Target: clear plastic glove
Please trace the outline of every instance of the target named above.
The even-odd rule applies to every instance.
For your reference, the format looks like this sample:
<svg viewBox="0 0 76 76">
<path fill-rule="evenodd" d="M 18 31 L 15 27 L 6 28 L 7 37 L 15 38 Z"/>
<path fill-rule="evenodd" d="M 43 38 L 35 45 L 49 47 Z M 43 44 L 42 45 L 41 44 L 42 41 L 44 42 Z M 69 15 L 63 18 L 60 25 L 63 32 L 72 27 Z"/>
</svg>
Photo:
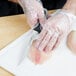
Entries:
<svg viewBox="0 0 76 76">
<path fill-rule="evenodd" d="M 41 32 L 39 37 L 35 44 L 36 48 L 38 48 L 38 50 L 43 51 L 49 54 L 50 52 L 56 48 L 65 36 L 67 36 L 67 35 L 70 31 L 70 27 L 73 22 L 74 18 L 74 16 L 72 14 L 68 13 L 65 11 L 61 11 L 63 10 L 60 11 L 52 17 L 51 17 L 45 22 L 42 32 Z"/>
<path fill-rule="evenodd" d="M 62 42 L 62 38 L 65 36 L 67 36 L 67 35 L 71 30 L 70 29 L 71 23 L 72 25 L 74 18 L 76 21 L 76 17 L 73 15 L 69 13 L 62 11 L 64 12 L 60 12 L 60 10 L 57 10 L 53 15 L 52 13 L 51 17 L 48 17 L 50 18 L 46 21 L 42 31 L 40 34 L 39 38 L 34 41 L 31 46 L 29 51 L 29 55 L 28 55 L 31 61 L 36 64 L 42 64 L 48 60 L 52 55 L 52 51 L 50 50 L 54 50 L 59 44 L 61 40 Z"/>
<path fill-rule="evenodd" d="M 32 27 L 37 24 L 38 19 L 42 25 L 45 21 L 44 9 L 41 3 L 42 2 L 40 2 L 36 0 L 18 0 L 23 9 L 25 14 L 26 14 L 29 25 Z"/>
</svg>

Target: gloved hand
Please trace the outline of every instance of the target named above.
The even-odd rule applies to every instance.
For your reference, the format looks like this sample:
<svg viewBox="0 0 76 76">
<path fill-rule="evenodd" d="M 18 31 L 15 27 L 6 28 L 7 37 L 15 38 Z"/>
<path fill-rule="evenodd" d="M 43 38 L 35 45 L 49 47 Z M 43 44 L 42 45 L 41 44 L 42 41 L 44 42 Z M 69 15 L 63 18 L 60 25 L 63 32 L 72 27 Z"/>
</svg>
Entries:
<svg viewBox="0 0 76 76">
<path fill-rule="evenodd" d="M 23 9 L 25 14 L 26 14 L 29 25 L 32 27 L 37 24 L 38 19 L 42 25 L 45 21 L 45 18 L 43 6 L 42 5 L 39 1 L 35 0 L 18 0 Z"/>
<path fill-rule="evenodd" d="M 70 28 L 72 24 L 74 19 L 74 15 L 71 14 L 63 10 L 59 11 L 58 13 L 51 17 L 47 19 L 43 27 L 43 29 L 41 33 L 40 34 L 40 35 L 35 44 L 37 46 L 35 47 L 39 49 L 37 50 L 43 51 L 47 53 L 49 53 L 56 48 L 65 36 L 68 36 L 66 35 L 70 32 Z"/>
<path fill-rule="evenodd" d="M 46 21 L 42 31 L 40 34 L 38 39 L 33 42 L 31 46 L 29 51 L 29 55 L 28 55 L 31 61 L 35 63 L 36 64 L 41 64 L 48 60 L 52 54 L 52 51 L 50 50 L 54 50 L 59 44 L 62 40 L 62 39 L 65 35 L 66 37 L 67 35 L 71 30 L 70 29 L 71 25 L 74 25 L 71 23 L 73 23 L 75 19 L 76 21 L 76 17 L 73 15 L 64 11 L 58 10 L 53 14 L 51 14 L 51 18 L 50 16 L 47 21 Z"/>
</svg>

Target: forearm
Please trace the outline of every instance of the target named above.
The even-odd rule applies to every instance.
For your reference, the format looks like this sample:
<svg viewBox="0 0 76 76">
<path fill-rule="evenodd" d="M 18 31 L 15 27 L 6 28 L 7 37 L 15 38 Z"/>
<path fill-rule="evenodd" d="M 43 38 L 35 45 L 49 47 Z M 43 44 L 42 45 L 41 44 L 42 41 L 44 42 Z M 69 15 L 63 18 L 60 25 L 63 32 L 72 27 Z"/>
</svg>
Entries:
<svg viewBox="0 0 76 76">
<path fill-rule="evenodd" d="M 7 0 L 13 2 L 18 3 L 18 0 Z"/>
<path fill-rule="evenodd" d="M 76 15 L 76 0 L 67 0 L 66 4 L 64 5 L 63 10 L 66 10 L 71 13 Z"/>
</svg>

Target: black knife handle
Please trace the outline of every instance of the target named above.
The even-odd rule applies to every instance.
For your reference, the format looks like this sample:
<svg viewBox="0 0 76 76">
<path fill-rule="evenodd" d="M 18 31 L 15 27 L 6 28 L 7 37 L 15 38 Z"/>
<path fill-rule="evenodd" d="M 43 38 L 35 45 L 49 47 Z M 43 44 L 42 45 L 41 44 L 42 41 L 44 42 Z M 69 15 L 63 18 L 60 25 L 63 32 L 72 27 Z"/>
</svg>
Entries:
<svg viewBox="0 0 76 76">
<path fill-rule="evenodd" d="M 41 32 L 42 28 L 40 23 L 39 23 L 36 25 L 38 26 L 33 29 L 39 33 Z"/>
<path fill-rule="evenodd" d="M 38 26 L 33 29 L 39 33 L 41 32 L 42 28 L 41 24 L 40 23 L 38 19 L 38 23 L 35 25 Z M 47 14 L 48 16 L 47 9 L 44 8 L 45 19 L 46 18 L 47 20 Z"/>
</svg>

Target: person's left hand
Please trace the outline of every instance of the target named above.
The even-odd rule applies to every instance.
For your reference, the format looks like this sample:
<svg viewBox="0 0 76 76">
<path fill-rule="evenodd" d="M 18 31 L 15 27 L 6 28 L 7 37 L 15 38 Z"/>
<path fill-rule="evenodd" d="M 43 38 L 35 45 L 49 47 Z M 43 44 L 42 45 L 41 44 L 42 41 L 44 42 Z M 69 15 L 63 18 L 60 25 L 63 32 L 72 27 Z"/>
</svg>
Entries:
<svg viewBox="0 0 76 76">
<path fill-rule="evenodd" d="M 40 35 L 35 44 L 36 45 L 36 49 L 37 48 L 41 51 L 47 52 L 48 53 L 56 48 L 62 40 L 62 37 L 63 39 L 66 34 L 66 37 L 68 33 L 70 28 L 71 23 L 69 17 L 66 15 L 62 13 L 58 13 L 58 14 L 54 16 L 49 18 L 45 23 L 43 27 L 42 32 L 41 31 Z"/>
</svg>

